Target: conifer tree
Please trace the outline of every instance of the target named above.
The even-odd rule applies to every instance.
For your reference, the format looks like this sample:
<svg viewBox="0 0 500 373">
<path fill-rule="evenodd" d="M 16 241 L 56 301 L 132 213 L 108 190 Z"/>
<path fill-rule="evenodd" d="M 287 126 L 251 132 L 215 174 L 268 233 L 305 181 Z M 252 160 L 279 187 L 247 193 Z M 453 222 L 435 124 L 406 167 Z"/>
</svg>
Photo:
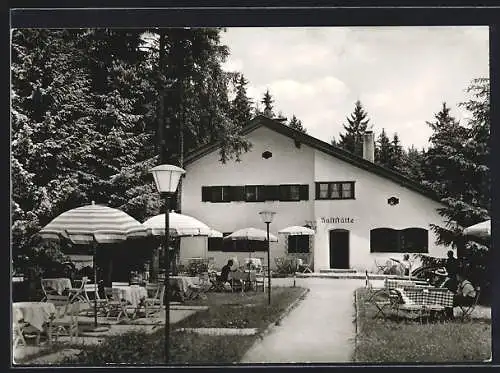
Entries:
<svg viewBox="0 0 500 373">
<path fill-rule="evenodd" d="M 339 146 L 348 151 L 361 157 L 363 153 L 363 136 L 367 128 L 369 121 L 367 117 L 367 113 L 358 99 L 355 103 L 355 107 L 353 113 L 347 118 L 347 124 L 343 125 L 345 133 L 340 133 L 338 145 Z"/>
<path fill-rule="evenodd" d="M 307 133 L 307 131 L 303 126 L 301 121 L 297 119 L 297 118 L 294 114 L 288 125 L 290 127 L 303 133 Z"/>
</svg>

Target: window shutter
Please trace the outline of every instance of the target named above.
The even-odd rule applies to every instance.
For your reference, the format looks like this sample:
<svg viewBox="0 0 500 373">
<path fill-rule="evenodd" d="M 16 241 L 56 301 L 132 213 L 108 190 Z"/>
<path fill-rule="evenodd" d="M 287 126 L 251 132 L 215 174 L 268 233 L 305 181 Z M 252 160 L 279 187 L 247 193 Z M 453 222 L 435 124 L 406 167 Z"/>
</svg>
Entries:
<svg viewBox="0 0 500 373">
<path fill-rule="evenodd" d="M 245 190 L 244 186 L 232 186 L 228 189 L 230 189 L 230 197 L 231 201 L 244 201 L 245 199 Z"/>
<path fill-rule="evenodd" d="M 300 201 L 301 200 L 309 200 L 309 185 L 307 184 L 305 185 L 300 185 L 299 192 Z"/>
<path fill-rule="evenodd" d="M 211 202 L 211 187 L 206 186 L 202 186 L 202 201 L 205 202 Z"/>
<path fill-rule="evenodd" d="M 287 185 L 280 185 L 279 188 L 279 200 L 282 201 L 287 201 L 290 199 L 289 192 L 289 186 Z"/>
</svg>

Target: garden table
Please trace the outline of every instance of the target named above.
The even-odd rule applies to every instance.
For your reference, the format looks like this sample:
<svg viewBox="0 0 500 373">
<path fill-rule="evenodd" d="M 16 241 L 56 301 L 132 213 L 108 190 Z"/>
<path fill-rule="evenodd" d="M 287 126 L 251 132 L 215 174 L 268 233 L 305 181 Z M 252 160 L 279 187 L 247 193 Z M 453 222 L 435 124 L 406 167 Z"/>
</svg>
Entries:
<svg viewBox="0 0 500 373">
<path fill-rule="evenodd" d="M 41 280 L 44 287 L 46 289 L 50 288 L 54 290 L 60 295 L 62 295 L 64 290 L 73 288 L 72 287 L 71 280 L 68 278 L 45 278 Z"/>
<path fill-rule="evenodd" d="M 120 300 L 124 300 L 131 304 L 133 307 L 137 308 L 141 305 L 143 300 L 147 298 L 147 292 L 146 288 L 136 285 L 132 285 L 130 286 L 113 286 L 114 291 L 119 294 Z"/>
<path fill-rule="evenodd" d="M 52 315 L 56 313 L 56 309 L 53 303 L 41 302 L 16 302 L 12 304 L 13 310 L 13 319 L 18 322 L 22 320 L 27 323 L 28 323 L 36 329 L 40 331 L 44 331 L 44 324 L 49 322 Z"/>
<path fill-rule="evenodd" d="M 199 277 L 181 276 L 169 276 L 169 283 L 171 287 L 176 287 L 179 289 L 181 298 L 184 299 L 190 299 L 194 298 L 198 296 L 201 290 L 199 286 Z"/>
</svg>

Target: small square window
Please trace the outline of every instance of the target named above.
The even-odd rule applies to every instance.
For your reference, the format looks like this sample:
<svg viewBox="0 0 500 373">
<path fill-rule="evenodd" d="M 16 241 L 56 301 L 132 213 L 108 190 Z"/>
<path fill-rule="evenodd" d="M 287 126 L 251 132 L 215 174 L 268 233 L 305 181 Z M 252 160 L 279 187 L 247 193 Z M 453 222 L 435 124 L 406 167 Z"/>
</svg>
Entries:
<svg viewBox="0 0 500 373">
<path fill-rule="evenodd" d="M 300 186 L 298 185 L 291 185 L 290 188 L 290 199 L 293 201 L 299 201 L 300 199 Z"/>
<path fill-rule="evenodd" d="M 342 183 L 342 198 L 346 199 L 354 197 L 353 196 L 352 183 Z"/>
<path fill-rule="evenodd" d="M 341 197 L 340 190 L 340 184 L 336 183 L 332 183 L 331 186 L 330 198 L 335 199 L 337 199 Z"/>
<path fill-rule="evenodd" d="M 323 199 L 327 199 L 328 197 L 328 184 L 326 183 L 323 183 L 319 184 L 319 198 Z"/>
</svg>

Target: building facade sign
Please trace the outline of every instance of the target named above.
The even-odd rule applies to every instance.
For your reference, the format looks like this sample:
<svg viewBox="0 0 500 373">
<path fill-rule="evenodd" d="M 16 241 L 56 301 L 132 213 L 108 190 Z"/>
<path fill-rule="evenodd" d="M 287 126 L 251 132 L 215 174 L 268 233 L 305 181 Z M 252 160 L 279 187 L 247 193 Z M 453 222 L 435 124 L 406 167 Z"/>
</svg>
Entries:
<svg viewBox="0 0 500 373">
<path fill-rule="evenodd" d="M 348 217 L 322 217 L 321 216 L 320 221 L 322 224 L 346 224 L 354 223 L 354 218 Z"/>
</svg>

